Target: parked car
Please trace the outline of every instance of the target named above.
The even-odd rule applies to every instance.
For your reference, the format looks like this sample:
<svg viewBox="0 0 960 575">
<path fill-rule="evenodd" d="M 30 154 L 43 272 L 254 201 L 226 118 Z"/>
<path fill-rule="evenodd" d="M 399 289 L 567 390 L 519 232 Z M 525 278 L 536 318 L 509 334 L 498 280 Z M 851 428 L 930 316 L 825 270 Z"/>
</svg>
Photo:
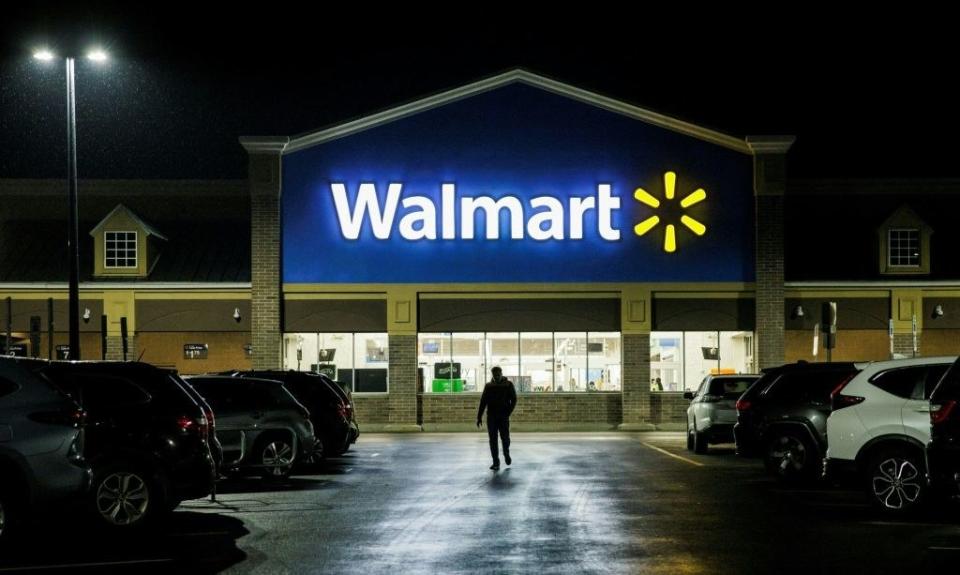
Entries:
<svg viewBox="0 0 960 575">
<path fill-rule="evenodd" d="M 265 371 L 235 371 L 228 374 L 238 377 L 252 377 L 277 380 L 283 382 L 285 387 L 309 410 L 316 434 L 322 445 L 323 456 L 337 456 L 346 452 L 359 436 L 359 429 L 350 400 L 340 386 L 324 375 L 308 372 L 263 370 Z"/>
<path fill-rule="evenodd" d="M 692 401 L 687 411 L 687 449 L 700 453 L 706 453 L 709 444 L 734 442 L 733 427 L 737 420 L 736 402 L 740 397 L 760 376 L 754 374 L 706 375 L 696 392 L 685 392 L 684 397 Z"/>
<path fill-rule="evenodd" d="M 841 480 L 847 477 L 856 477 L 863 483 L 873 503 L 886 512 L 905 513 L 914 510 L 923 504 L 928 492 L 925 450 L 931 439 L 931 393 L 956 357 L 932 357 L 872 362 L 865 366 L 854 378 L 837 388 L 832 395 L 833 411 L 829 418 L 827 427 L 829 444 L 825 462 L 825 474 Z"/>
<path fill-rule="evenodd" d="M 738 455 L 750 457 L 762 457 L 769 472 L 779 479 L 786 481 L 811 481 L 820 477 L 823 457 L 828 443 L 826 421 L 831 410 L 830 393 L 842 382 L 857 374 L 863 365 L 846 362 L 804 363 L 785 365 L 763 371 L 762 376 L 741 396 L 736 405 L 738 420 L 734 430 Z"/>
<path fill-rule="evenodd" d="M 309 412 L 279 381 L 253 378 L 240 378 L 224 376 L 192 376 L 184 379 L 211 404 L 218 415 L 219 425 L 216 433 L 224 450 L 224 470 L 257 470 L 266 478 L 280 478 L 288 476 L 296 462 L 309 458 L 320 446 L 316 440 Z"/>
<path fill-rule="evenodd" d="M 109 527 L 128 529 L 147 525 L 185 500 L 206 496 L 212 491 L 217 474 L 211 447 L 208 416 L 174 372 L 138 362 L 48 362 L 40 371 L 52 384 L 75 400 L 87 414 L 83 435 L 82 455 L 91 467 L 93 475 L 89 501 L 95 516 Z"/>
<path fill-rule="evenodd" d="M 949 496 L 960 496 L 960 358 L 947 371 L 935 388 L 930 397 L 931 440 L 928 444 L 928 464 L 931 486 L 934 490 Z"/>
<path fill-rule="evenodd" d="M 55 508 L 61 501 L 81 498 L 90 484 L 91 471 L 81 458 L 83 411 L 77 403 L 59 391 L 36 373 L 45 362 L 0 356 L 0 546 L 7 542 L 21 522 L 39 511 Z"/>
</svg>

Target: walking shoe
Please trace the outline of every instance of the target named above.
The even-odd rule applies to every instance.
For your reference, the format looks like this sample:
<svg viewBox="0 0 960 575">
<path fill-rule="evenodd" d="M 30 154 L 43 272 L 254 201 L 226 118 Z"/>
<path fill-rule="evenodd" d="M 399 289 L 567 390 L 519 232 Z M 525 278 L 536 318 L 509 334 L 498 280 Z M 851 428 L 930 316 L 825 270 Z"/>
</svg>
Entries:
<svg viewBox="0 0 960 575">
<path fill-rule="evenodd" d="M 494 462 L 490 467 L 490 469 L 496 471 L 500 469 L 500 465 L 499 462 Z"/>
<path fill-rule="evenodd" d="M 506 465 L 510 466 L 512 461 L 509 454 L 504 454 L 504 458 Z"/>
</svg>

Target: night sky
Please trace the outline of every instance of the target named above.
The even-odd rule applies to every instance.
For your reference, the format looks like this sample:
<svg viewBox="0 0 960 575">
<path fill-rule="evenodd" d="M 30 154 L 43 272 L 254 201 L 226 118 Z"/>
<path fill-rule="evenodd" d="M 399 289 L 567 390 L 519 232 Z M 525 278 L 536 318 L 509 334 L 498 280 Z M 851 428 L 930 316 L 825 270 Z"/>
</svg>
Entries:
<svg viewBox="0 0 960 575">
<path fill-rule="evenodd" d="M 789 161 L 791 177 L 954 177 L 960 175 L 955 138 L 960 124 L 954 90 L 958 49 L 946 14 L 841 15 L 820 13 L 812 6 L 802 13 L 753 11 L 699 13 L 692 23 L 693 5 L 673 13 L 619 8 L 589 13 L 522 9 L 523 4 L 455 4 L 428 12 L 385 13 L 370 3 L 353 12 L 332 11 L 319 2 L 312 10 L 285 8 L 285 3 L 201 5 L 171 2 L 139 4 L 135 14 L 88 2 L 86 7 L 38 2 L 28 10 L 5 7 L 0 38 L 0 178 L 66 177 L 65 92 L 63 63 L 44 66 L 30 58 L 33 47 L 46 43 L 61 52 L 99 42 L 114 55 L 109 65 L 99 70 L 84 60 L 77 65 L 79 170 L 81 178 L 245 178 L 245 155 L 236 138 L 242 135 L 294 135 L 325 127 L 517 67 L 730 134 L 795 134 L 798 138 Z"/>
</svg>

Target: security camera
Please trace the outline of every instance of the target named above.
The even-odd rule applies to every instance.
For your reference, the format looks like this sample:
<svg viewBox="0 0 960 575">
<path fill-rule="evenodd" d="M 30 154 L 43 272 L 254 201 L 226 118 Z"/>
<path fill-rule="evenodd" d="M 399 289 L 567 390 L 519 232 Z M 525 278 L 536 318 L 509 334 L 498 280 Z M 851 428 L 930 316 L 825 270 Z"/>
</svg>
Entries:
<svg viewBox="0 0 960 575">
<path fill-rule="evenodd" d="M 943 305 L 939 304 L 935 306 L 934 311 L 933 313 L 934 317 L 942 317 L 944 314 Z"/>
<path fill-rule="evenodd" d="M 242 318 L 239 308 L 235 308 L 232 318 L 238 323 L 240 322 Z"/>
</svg>

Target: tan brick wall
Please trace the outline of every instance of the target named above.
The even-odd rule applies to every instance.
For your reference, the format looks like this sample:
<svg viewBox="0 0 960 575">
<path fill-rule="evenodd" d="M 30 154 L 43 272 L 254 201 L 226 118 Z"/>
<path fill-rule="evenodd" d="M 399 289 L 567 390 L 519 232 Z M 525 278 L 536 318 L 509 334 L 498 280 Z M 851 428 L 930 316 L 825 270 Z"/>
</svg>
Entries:
<svg viewBox="0 0 960 575">
<path fill-rule="evenodd" d="M 101 340 L 100 333 L 80 332 L 80 340 L 82 359 L 87 360 L 97 360 L 101 359 Z M 39 347 L 37 356 L 44 359 L 56 359 L 56 345 L 69 345 L 69 332 L 54 332 L 53 344 L 54 342 L 53 358 L 48 358 L 48 337 L 46 332 L 42 332 L 40 340 L 41 342 Z M 29 354 L 33 355 L 32 350 Z"/>
<path fill-rule="evenodd" d="M 689 400 L 684 399 L 682 393 L 652 393 L 650 396 L 650 408 L 652 421 L 657 424 L 680 423 L 686 422 L 686 412 L 690 402 Z"/>
<path fill-rule="evenodd" d="M 936 330 L 926 330 L 921 335 L 921 350 L 925 356 L 960 355 L 960 329 L 938 329 Z"/>
<path fill-rule="evenodd" d="M 213 372 L 231 369 L 252 369 L 251 359 L 246 356 L 243 346 L 250 343 L 250 334 L 241 332 L 142 332 L 137 334 L 136 345 L 138 353 L 143 353 L 143 361 L 160 366 L 174 368 L 183 374 L 192 374 Z M 189 343 L 205 343 L 209 346 L 207 359 L 183 359 L 183 345 Z"/>
<path fill-rule="evenodd" d="M 785 354 L 784 277 L 784 238 L 783 223 L 784 213 L 782 196 L 769 195 L 756 197 L 756 323 L 757 363 L 760 368 L 775 366 L 783 363 Z"/>
<path fill-rule="evenodd" d="M 517 408 L 511 418 L 512 423 L 562 423 L 603 424 L 613 428 L 621 422 L 621 393 L 591 393 L 569 394 L 563 393 L 521 394 L 518 398 Z M 426 426 L 433 424 L 474 424 L 479 406 L 480 394 L 475 393 L 463 394 L 428 394 L 421 394 L 422 406 L 422 423 Z"/>
<path fill-rule="evenodd" d="M 890 358 L 888 332 L 884 330 L 839 330 L 837 336 L 837 345 L 832 352 L 833 361 L 885 360 Z M 813 336 L 812 331 L 787 330 L 785 334 L 786 354 L 786 362 L 795 362 L 799 360 L 811 361 L 826 361 L 826 352 L 823 348 L 823 339 L 821 334 L 819 355 L 815 358 L 812 353 Z"/>
<path fill-rule="evenodd" d="M 622 405 L 622 424 L 637 424 L 650 423 L 650 334 L 624 334 L 622 338 L 623 344 L 623 382 Z"/>
<path fill-rule="evenodd" d="M 417 374 L 417 336 L 390 334 L 389 339 L 389 382 L 388 386 L 389 408 L 389 423 L 397 425 L 416 425 L 418 421 L 418 402 L 416 386 Z"/>
<path fill-rule="evenodd" d="M 372 396 L 354 395 L 353 400 L 355 411 L 355 416 L 362 431 L 364 424 L 385 424 L 389 423 L 389 398 L 385 395 Z"/>
</svg>

